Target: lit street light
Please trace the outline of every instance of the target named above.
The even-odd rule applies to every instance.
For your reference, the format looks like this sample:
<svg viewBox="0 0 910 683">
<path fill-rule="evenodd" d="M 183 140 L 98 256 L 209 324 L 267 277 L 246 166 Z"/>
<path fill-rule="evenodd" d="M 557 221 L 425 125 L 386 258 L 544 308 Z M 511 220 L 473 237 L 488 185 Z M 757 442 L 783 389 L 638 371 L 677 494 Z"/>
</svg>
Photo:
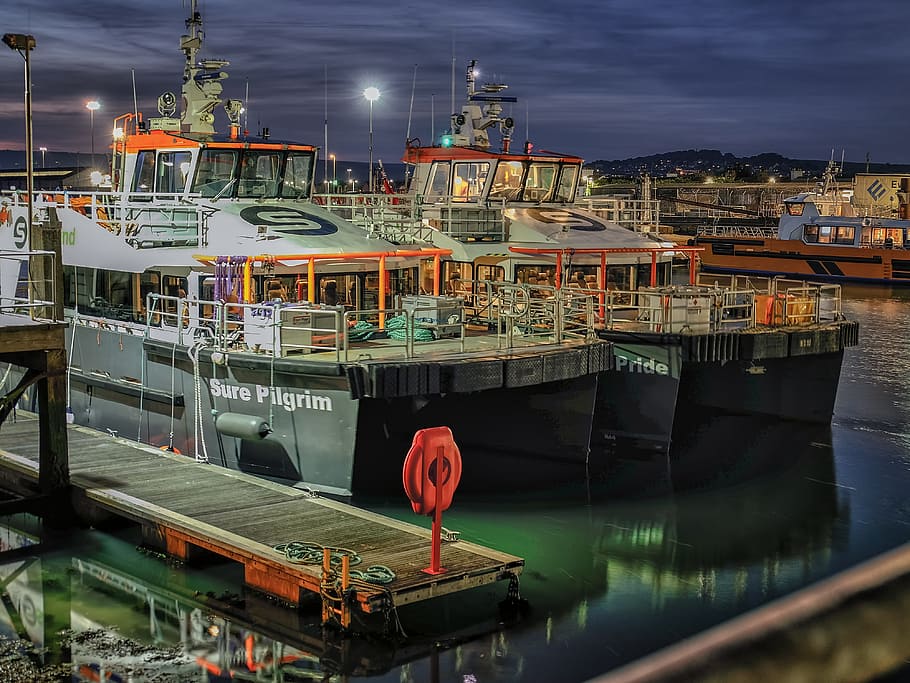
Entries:
<svg viewBox="0 0 910 683">
<path fill-rule="evenodd" d="M 41 152 L 42 157 L 41 168 L 44 169 L 45 167 L 45 155 L 47 151 L 47 147 L 39 147 L 39 151 Z"/>
<path fill-rule="evenodd" d="M 94 150 L 94 114 L 101 106 L 99 102 L 95 100 L 89 100 L 85 106 L 90 111 L 91 117 L 91 165 L 93 169 L 95 165 Z"/>
<path fill-rule="evenodd" d="M 373 193 L 374 189 L 373 168 L 373 104 L 380 96 L 380 91 L 375 86 L 370 86 L 363 91 L 363 95 L 370 102 L 369 127 L 369 192 Z"/>
<path fill-rule="evenodd" d="M 352 177 L 352 169 L 348 167 L 347 172 L 348 178 L 348 182 L 350 182 L 351 186 L 351 191 L 353 194 L 354 190 L 354 181 Z"/>
<path fill-rule="evenodd" d="M 334 191 L 337 185 L 336 162 L 336 158 L 335 154 L 331 154 L 330 157 L 332 161 L 333 174 L 332 185 L 332 190 Z"/>
<path fill-rule="evenodd" d="M 27 225 L 30 244 L 30 249 L 35 243 L 35 237 L 32 227 L 33 216 L 34 212 L 33 207 L 34 176 L 33 161 L 32 124 L 32 112 L 30 62 L 30 53 L 36 46 L 36 40 L 32 35 L 7 33 L 3 35 L 2 40 L 11 49 L 15 50 L 23 56 L 25 64 L 24 76 L 25 80 L 26 151 L 27 162 L 26 171 L 27 197 Z"/>
</svg>

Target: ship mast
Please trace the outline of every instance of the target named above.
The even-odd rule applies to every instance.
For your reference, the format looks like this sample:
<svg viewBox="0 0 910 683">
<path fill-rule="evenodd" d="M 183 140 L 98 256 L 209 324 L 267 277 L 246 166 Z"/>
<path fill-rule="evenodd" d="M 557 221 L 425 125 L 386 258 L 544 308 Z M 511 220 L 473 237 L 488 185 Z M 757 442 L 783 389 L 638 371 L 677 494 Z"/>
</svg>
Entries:
<svg viewBox="0 0 910 683">
<path fill-rule="evenodd" d="M 502 152 L 507 153 L 514 124 L 512 117 L 502 117 L 502 102 L 516 102 L 518 98 L 501 95 L 501 91 L 507 89 L 507 85 L 500 83 L 484 83 L 478 93 L 475 87 L 476 77 L 476 60 L 471 60 L 466 70 L 467 100 L 460 114 L 452 114 L 453 147 L 474 147 L 485 150 L 490 148 L 488 129 L 498 123 L 502 139 Z"/>
<path fill-rule="evenodd" d="M 210 135 L 215 132 L 213 111 L 221 102 L 222 80 L 228 77 L 227 73 L 220 70 L 229 64 L 228 60 L 204 59 L 197 62 L 197 55 L 201 48 L 204 36 L 201 14 L 197 9 L 197 0 L 191 0 L 191 15 L 185 22 L 188 34 L 181 36 L 180 47 L 185 56 L 185 62 L 182 91 L 181 132 Z"/>
</svg>

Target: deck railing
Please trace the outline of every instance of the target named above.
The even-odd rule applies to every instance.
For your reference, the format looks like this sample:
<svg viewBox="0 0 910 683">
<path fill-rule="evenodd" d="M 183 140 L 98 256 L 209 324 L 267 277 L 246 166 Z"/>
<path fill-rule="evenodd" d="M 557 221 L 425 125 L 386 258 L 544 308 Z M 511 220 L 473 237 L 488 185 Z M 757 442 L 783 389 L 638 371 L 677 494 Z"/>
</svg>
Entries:
<svg viewBox="0 0 910 683">
<path fill-rule="evenodd" d="M 14 315 L 23 315 L 35 320 L 58 322 L 57 307 L 55 303 L 57 283 L 56 274 L 57 270 L 56 255 L 50 250 L 7 251 L 0 251 L 0 277 L 5 287 L 15 285 L 15 289 L 0 298 L 0 313 Z"/>
<path fill-rule="evenodd" d="M 291 357 L 317 353 L 330 353 L 336 361 L 356 359 L 381 346 L 383 355 L 408 359 L 439 352 L 466 352 L 471 339 L 486 337 L 492 340 L 485 348 L 505 349 L 558 343 L 590 337 L 594 319 L 592 302 L 567 293 L 545 292 L 546 287 L 531 288 L 520 285 L 479 281 L 469 301 L 459 296 L 445 297 L 412 296 L 402 297 L 400 306 L 386 309 L 355 309 L 306 303 L 263 302 L 255 304 L 235 303 L 149 294 L 145 304 L 145 334 L 149 337 L 188 346 L 201 345 L 222 351 L 245 352 L 282 357 Z"/>
<path fill-rule="evenodd" d="M 201 247 L 207 245 L 208 219 L 215 211 L 186 200 L 198 198 L 199 194 L 127 192 L 39 192 L 33 193 L 33 208 L 39 215 L 49 207 L 54 207 L 73 210 L 107 230 L 122 237 L 127 243 L 136 248 L 145 248 L 165 246 L 192 246 Z M 3 197 L 15 207 L 27 207 L 27 194 L 20 192 L 4 192 Z"/>
</svg>

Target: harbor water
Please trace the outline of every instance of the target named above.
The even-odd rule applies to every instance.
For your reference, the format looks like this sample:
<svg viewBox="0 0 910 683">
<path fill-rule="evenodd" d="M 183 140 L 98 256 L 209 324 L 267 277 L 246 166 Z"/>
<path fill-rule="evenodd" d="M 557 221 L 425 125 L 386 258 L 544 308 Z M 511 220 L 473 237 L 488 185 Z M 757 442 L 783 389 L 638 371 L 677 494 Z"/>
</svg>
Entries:
<svg viewBox="0 0 910 683">
<path fill-rule="evenodd" d="M 832 425 L 823 427 L 736 416 L 695 415 L 668 457 L 617 452 L 607 476 L 554 483 L 534 490 L 510 485 L 510 475 L 529 464 L 490 459 L 490 467 L 464 474 L 487 487 L 456 497 L 442 524 L 465 539 L 526 558 L 518 603 L 505 604 L 505 583 L 399 610 L 396 625 L 408 636 L 393 643 L 374 638 L 324 639 L 317 605 L 294 614 L 261 598 L 241 595 L 239 568 L 223 564 L 186 568 L 139 550 L 135 529 L 83 529 L 63 534 L 48 532 L 34 519 L 19 515 L 2 520 L 0 575 L 4 580 L 0 623 L 6 651 L 0 670 L 4 680 L 91 680 L 214 681 L 218 680 L 337 681 L 365 678 L 379 682 L 501 683 L 514 681 L 575 683 L 590 679 L 900 545 L 910 540 L 910 433 L 910 290 L 845 286 L 845 315 L 860 322 L 860 346 L 847 349 Z M 428 526 L 430 520 L 413 515 L 404 494 L 395 498 L 355 500 L 356 504 L 386 515 Z"/>
</svg>

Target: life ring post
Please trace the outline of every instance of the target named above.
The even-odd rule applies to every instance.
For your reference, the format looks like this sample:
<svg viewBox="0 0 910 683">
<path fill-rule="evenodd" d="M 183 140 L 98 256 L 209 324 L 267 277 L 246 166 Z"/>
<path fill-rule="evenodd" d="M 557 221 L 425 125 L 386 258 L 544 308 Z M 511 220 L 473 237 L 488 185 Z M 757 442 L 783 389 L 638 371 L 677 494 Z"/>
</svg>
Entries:
<svg viewBox="0 0 910 683">
<path fill-rule="evenodd" d="M 424 573 L 435 575 L 445 573 L 446 569 L 440 566 L 442 517 L 442 486 L 435 486 L 435 500 L 431 542 L 431 560 L 430 567 L 420 570 Z M 435 461 L 437 477 L 443 472 L 443 464 L 445 452 L 445 447 L 441 445 L 436 448 Z"/>
<path fill-rule="evenodd" d="M 403 485 L 416 514 L 433 515 L 431 539 L 431 566 L 420 571 L 433 575 L 441 574 L 446 571 L 441 565 L 442 512 L 449 507 L 461 476 L 462 463 L 459 450 L 448 427 L 433 427 L 419 430 L 415 433 L 411 447 L 405 459 L 403 469 Z"/>
</svg>

